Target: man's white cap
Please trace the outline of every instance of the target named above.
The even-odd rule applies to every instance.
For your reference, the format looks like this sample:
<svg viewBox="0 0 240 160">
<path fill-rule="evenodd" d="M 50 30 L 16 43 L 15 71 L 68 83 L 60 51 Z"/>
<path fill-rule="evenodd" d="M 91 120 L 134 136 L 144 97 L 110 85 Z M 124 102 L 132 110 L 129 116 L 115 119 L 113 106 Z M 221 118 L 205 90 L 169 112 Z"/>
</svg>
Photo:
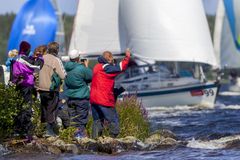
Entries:
<svg viewBox="0 0 240 160">
<path fill-rule="evenodd" d="M 74 59 L 79 57 L 80 56 L 80 52 L 78 50 L 74 49 L 70 51 L 68 55 L 70 59 Z"/>
</svg>

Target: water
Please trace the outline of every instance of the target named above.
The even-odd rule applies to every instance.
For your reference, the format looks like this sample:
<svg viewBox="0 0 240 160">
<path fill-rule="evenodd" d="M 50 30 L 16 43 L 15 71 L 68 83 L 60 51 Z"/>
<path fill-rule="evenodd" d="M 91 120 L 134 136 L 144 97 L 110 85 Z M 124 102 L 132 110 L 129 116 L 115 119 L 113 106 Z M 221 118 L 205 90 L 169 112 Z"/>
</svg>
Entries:
<svg viewBox="0 0 240 160">
<path fill-rule="evenodd" d="M 185 160 L 200 160 L 204 159 L 211 160 L 236 160 L 240 159 L 240 96 L 218 96 L 215 109 L 209 108 L 203 108 L 196 106 L 191 107 L 189 106 L 161 107 L 152 108 L 148 110 L 151 123 L 151 128 L 152 130 L 164 128 L 170 130 L 176 134 L 180 140 L 186 142 L 187 146 L 182 146 L 169 149 L 147 152 L 131 152 L 116 156 L 102 155 L 85 155 L 71 156 L 67 158 L 61 158 L 64 160 L 79 160 L 77 159 L 86 160 L 94 159 L 103 160 L 136 160 L 140 159 L 147 160 L 163 159 L 172 160 L 178 159 Z"/>
</svg>

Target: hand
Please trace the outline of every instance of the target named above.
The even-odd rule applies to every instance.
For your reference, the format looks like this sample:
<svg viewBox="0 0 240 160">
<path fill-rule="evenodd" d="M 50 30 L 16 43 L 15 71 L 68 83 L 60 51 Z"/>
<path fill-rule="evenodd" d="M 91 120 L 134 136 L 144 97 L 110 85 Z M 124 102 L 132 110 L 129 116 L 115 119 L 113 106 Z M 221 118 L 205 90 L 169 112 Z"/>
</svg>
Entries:
<svg viewBox="0 0 240 160">
<path fill-rule="evenodd" d="M 83 63 L 85 66 L 86 67 L 88 67 L 89 61 L 87 58 Z"/>
<path fill-rule="evenodd" d="M 132 56 L 131 55 L 131 52 L 129 48 L 127 48 L 125 52 L 125 56 L 128 57 Z"/>
</svg>

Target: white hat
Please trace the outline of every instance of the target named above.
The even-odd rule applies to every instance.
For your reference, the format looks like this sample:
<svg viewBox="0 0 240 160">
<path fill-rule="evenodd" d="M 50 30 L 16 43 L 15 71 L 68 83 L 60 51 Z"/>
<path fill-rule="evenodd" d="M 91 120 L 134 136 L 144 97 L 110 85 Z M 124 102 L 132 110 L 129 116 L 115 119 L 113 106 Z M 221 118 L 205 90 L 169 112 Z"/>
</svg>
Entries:
<svg viewBox="0 0 240 160">
<path fill-rule="evenodd" d="M 70 59 L 74 59 L 79 57 L 80 55 L 79 51 L 75 49 L 74 49 L 70 51 L 68 55 Z"/>
</svg>

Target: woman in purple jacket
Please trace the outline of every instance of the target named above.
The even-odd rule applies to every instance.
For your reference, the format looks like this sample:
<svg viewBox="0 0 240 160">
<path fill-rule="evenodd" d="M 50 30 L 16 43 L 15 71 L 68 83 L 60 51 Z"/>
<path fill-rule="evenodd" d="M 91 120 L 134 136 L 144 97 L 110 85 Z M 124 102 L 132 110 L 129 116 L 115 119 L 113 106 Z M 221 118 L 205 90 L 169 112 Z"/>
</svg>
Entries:
<svg viewBox="0 0 240 160">
<path fill-rule="evenodd" d="M 34 73 L 35 71 L 39 71 L 43 65 L 43 61 L 41 58 L 35 59 L 28 57 L 31 47 L 31 46 L 28 42 L 24 41 L 22 41 L 20 45 L 19 54 L 16 59 L 12 63 L 12 70 L 11 68 L 12 74 L 12 80 L 11 78 L 12 83 L 16 84 L 16 90 L 18 90 L 20 94 L 24 99 L 24 102 L 30 104 L 30 108 L 26 109 L 21 108 L 20 112 L 17 116 L 15 120 L 16 126 L 16 131 L 20 134 L 26 134 L 31 141 L 32 128 L 33 128 L 31 121 L 32 113 L 32 111 L 31 106 L 33 101 L 32 96 L 33 91 L 34 87 Z"/>
</svg>

